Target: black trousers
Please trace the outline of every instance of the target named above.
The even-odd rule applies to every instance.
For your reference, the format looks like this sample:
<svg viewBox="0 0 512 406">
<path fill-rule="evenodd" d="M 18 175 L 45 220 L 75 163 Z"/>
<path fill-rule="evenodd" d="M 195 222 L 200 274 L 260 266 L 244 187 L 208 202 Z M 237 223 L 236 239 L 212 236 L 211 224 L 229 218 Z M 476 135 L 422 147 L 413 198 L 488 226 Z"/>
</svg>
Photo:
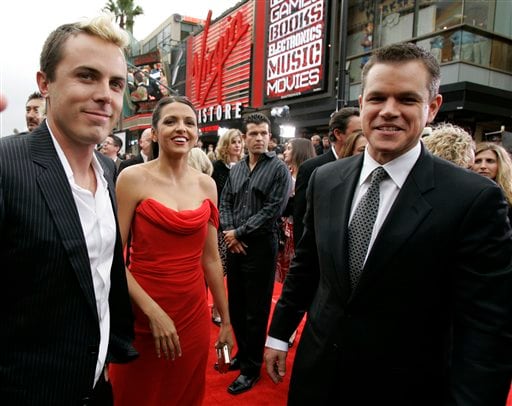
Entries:
<svg viewBox="0 0 512 406">
<path fill-rule="evenodd" d="M 246 255 L 229 253 L 227 260 L 227 278 L 229 309 L 231 321 L 238 347 L 237 357 L 240 363 L 241 374 L 250 376 L 259 375 L 263 359 L 263 354 L 274 284 L 275 267 L 277 254 L 277 237 L 274 233 L 244 238 L 243 242 L 247 244 Z"/>
</svg>

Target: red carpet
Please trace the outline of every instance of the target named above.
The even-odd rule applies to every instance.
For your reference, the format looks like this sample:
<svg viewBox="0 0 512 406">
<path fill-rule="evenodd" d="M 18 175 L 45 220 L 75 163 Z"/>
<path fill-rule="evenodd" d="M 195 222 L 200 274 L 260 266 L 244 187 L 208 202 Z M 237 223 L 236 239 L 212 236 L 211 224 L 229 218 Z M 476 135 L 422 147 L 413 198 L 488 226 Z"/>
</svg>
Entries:
<svg viewBox="0 0 512 406">
<path fill-rule="evenodd" d="M 287 359 L 287 374 L 284 379 L 280 384 L 276 385 L 271 381 L 263 367 L 260 381 L 249 391 L 239 395 L 231 395 L 227 392 L 227 388 L 230 384 L 238 375 L 239 371 L 233 371 L 226 374 L 221 374 L 214 370 L 213 366 L 216 361 L 216 354 L 213 349 L 218 332 L 218 327 L 211 323 L 212 328 L 211 333 L 211 349 L 209 357 L 206 379 L 206 392 L 204 406 L 224 406 L 228 405 L 247 406 L 285 406 L 286 404 L 291 367 L 294 359 L 296 346 L 299 341 L 303 325 L 302 323 L 298 331 L 294 347 L 291 348 Z M 282 284 L 276 283 L 274 289 L 272 310 L 281 292 Z M 511 390 L 506 406 L 512 406 L 512 392 Z M 233 349 L 232 355 L 236 354 L 236 349 Z"/>
<path fill-rule="evenodd" d="M 284 379 L 280 384 L 276 385 L 271 381 L 263 367 L 261 373 L 261 380 L 249 391 L 236 396 L 228 393 L 227 388 L 233 380 L 237 378 L 239 371 L 233 371 L 226 374 L 221 374 L 214 370 L 213 366 L 216 361 L 216 354 L 213 349 L 218 332 L 218 328 L 212 322 L 211 339 L 211 349 L 208 364 L 206 379 L 206 394 L 204 404 L 206 406 L 226 405 L 249 406 L 282 406 L 286 405 L 289 380 L 291 372 L 291 367 L 295 354 L 296 345 L 300 337 L 300 333 L 302 329 L 302 325 L 300 326 L 295 341 L 295 345 L 290 349 L 287 361 L 287 374 Z M 274 289 L 272 309 L 280 295 L 282 284 L 276 283 Z M 232 355 L 236 354 L 236 349 L 233 349 Z"/>
</svg>

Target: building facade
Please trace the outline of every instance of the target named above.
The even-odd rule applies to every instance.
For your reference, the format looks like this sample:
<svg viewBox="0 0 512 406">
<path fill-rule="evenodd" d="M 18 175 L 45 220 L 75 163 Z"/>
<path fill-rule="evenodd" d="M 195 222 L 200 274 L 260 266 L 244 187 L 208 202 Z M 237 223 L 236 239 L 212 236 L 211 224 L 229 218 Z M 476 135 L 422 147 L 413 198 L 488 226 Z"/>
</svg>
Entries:
<svg viewBox="0 0 512 406">
<path fill-rule="evenodd" d="M 224 128 L 240 128 L 243 114 L 258 110 L 273 118 L 272 133 L 283 136 L 285 126 L 295 127 L 290 136 L 308 137 L 315 133 L 326 133 L 330 115 L 341 106 L 356 105 L 361 87 L 361 70 L 374 49 L 393 43 L 407 41 L 414 42 L 431 51 L 440 62 L 442 71 L 441 92 L 445 100 L 436 121 L 449 121 L 468 129 L 478 141 L 512 129 L 512 26 L 509 21 L 512 10 L 512 2 L 494 0 L 244 0 L 214 20 L 208 14 L 200 28 L 184 42 L 165 48 L 164 23 L 141 47 L 143 54 L 152 52 L 155 44 L 162 54 L 165 66 L 172 67 L 177 60 L 181 64 L 176 76 L 170 71 L 165 72 L 165 76 L 177 78 L 171 84 L 176 91 L 191 98 L 199 112 L 199 124 L 204 142 L 214 143 Z M 135 120 L 140 124 L 142 115 L 150 113 L 149 109 L 135 118 L 126 118 L 126 123 Z M 179 58 L 171 52 L 179 48 Z"/>
</svg>

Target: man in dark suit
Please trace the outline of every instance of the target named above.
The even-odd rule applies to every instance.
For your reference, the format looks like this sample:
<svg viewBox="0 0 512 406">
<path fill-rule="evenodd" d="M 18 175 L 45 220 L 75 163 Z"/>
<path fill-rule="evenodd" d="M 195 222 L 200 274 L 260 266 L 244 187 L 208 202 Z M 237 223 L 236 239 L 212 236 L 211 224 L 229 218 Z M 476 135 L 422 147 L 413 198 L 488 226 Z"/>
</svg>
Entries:
<svg viewBox="0 0 512 406">
<path fill-rule="evenodd" d="M 2 282 L 0 292 L 0 404 L 9 406 L 30 405 L 112 405 L 111 390 L 105 370 L 107 362 L 127 362 L 137 355 L 131 344 L 133 337 L 133 323 L 116 217 L 113 177 L 115 169 L 113 161 L 95 151 L 95 146 L 103 141 L 112 130 L 121 113 L 126 77 L 126 63 L 122 49 L 127 43 L 127 35 L 106 15 L 85 22 L 60 26 L 46 40 L 41 56 L 41 66 L 37 76 L 39 89 L 47 101 L 47 120 L 30 134 L 0 139 L 0 258 Z"/>
<path fill-rule="evenodd" d="M 294 363 L 289 392 L 289 405 L 318 404 L 420 406 L 446 405 L 501 406 L 505 404 L 511 380 L 512 267 L 512 234 L 507 218 L 507 204 L 499 187 L 486 179 L 430 154 L 419 141 L 425 124 L 433 120 L 441 105 L 439 64 L 431 54 L 413 44 L 396 44 L 376 50 L 363 70 L 362 91 L 360 98 L 362 129 L 369 142 L 365 153 L 322 166 L 313 173 L 309 187 L 305 229 L 272 320 L 265 357 L 268 372 L 276 383 L 285 375 L 286 342 L 306 310 L 308 315 Z M 364 225 L 363 211 L 371 226 L 366 234 L 361 232 Z"/>
<path fill-rule="evenodd" d="M 100 152 L 114 161 L 116 169 L 116 173 L 119 171 L 119 167 L 123 160 L 119 156 L 120 151 L 122 147 L 123 143 L 122 139 L 118 136 L 113 134 L 109 134 L 105 141 L 101 144 Z"/>
<path fill-rule="evenodd" d="M 120 163 L 119 170 L 118 172 L 120 172 L 125 168 L 129 166 L 138 164 L 146 162 L 152 159 L 153 155 L 152 150 L 152 137 L 151 128 L 146 128 L 142 133 L 139 140 L 139 145 L 140 151 L 138 155 L 133 158 L 125 160 Z"/>
<path fill-rule="evenodd" d="M 354 132 L 362 130 L 359 115 L 359 109 L 351 107 L 346 107 L 332 114 L 329 123 L 329 137 L 332 144 L 330 150 L 314 158 L 309 159 L 299 166 L 295 186 L 294 209 L 293 213 L 294 225 L 293 231 L 294 235 L 294 240 L 297 244 L 302 234 L 304 217 L 306 210 L 306 192 L 309 180 L 314 170 L 318 167 L 335 160 L 341 155 L 347 137 Z"/>
</svg>

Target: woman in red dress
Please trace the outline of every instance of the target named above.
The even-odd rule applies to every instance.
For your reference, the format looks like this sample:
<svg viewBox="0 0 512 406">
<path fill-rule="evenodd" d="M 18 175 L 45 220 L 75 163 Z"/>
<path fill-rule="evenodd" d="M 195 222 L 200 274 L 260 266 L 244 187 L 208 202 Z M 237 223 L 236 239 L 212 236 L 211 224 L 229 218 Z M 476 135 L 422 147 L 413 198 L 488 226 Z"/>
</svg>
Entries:
<svg viewBox="0 0 512 406">
<path fill-rule="evenodd" d="M 197 116 L 190 101 L 183 97 L 167 97 L 160 100 L 155 108 L 152 119 L 153 140 L 159 143 L 159 155 L 157 159 L 127 168 L 120 174 L 117 183 L 118 214 L 123 243 L 131 232 L 130 265 L 127 271 L 129 290 L 134 306 L 136 338 L 134 344 L 141 356 L 135 361 L 124 365 L 112 365 L 109 371 L 114 393 L 114 404 L 121 406 L 201 405 L 204 396 L 206 366 L 209 348 L 209 316 L 205 283 L 205 276 L 222 319 L 217 347 L 227 344 L 232 349 L 233 341 L 217 241 L 218 214 L 216 185 L 212 178 L 194 169 L 187 164 L 188 153 L 198 140 Z"/>
</svg>

